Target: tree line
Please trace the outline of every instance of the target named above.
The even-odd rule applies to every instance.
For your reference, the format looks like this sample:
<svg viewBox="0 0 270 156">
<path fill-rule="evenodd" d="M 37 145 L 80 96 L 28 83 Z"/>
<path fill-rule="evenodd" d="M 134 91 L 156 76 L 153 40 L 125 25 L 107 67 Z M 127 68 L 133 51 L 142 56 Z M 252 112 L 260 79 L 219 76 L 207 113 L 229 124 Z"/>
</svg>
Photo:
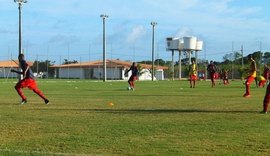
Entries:
<svg viewBox="0 0 270 156">
<path fill-rule="evenodd" d="M 247 56 L 243 56 L 243 58 L 241 52 L 231 52 L 233 53 L 226 54 L 223 56 L 223 60 L 219 62 L 214 60 L 213 60 L 216 65 L 217 66 L 219 71 L 218 72 L 225 70 L 229 71 L 229 77 L 233 79 L 237 79 L 242 78 L 246 76 L 245 72 L 248 67 L 249 69 L 249 65 Z M 34 63 L 32 67 L 33 72 L 38 73 L 43 72 L 41 73 L 46 73 L 46 77 L 48 78 L 53 77 L 55 73 L 54 68 L 49 68 L 54 65 L 55 65 L 55 61 L 47 60 L 43 61 L 34 61 Z M 164 76 L 167 78 L 178 77 L 179 73 L 178 66 L 179 68 L 179 62 L 177 61 L 173 63 L 174 69 L 174 73 L 172 70 L 172 61 L 168 61 L 161 59 L 156 59 L 154 62 L 155 66 L 165 66 L 169 69 L 164 71 Z M 258 51 L 251 53 L 253 57 L 256 62 L 259 74 L 262 74 L 263 68 L 263 64 L 270 64 L 270 52 L 265 52 Z M 206 67 L 207 66 L 209 61 L 207 60 L 197 60 L 198 62 L 198 71 L 202 73 L 205 73 Z M 187 77 L 188 75 L 188 60 L 189 59 L 185 58 L 181 60 L 182 62 L 182 73 L 183 77 Z M 76 60 L 72 60 L 64 59 L 65 60 L 61 63 L 62 65 L 69 64 L 78 63 L 78 61 Z M 137 62 L 139 64 L 147 64 L 151 65 L 152 61 L 148 60 L 145 60 Z M 191 58 L 194 59 L 196 58 Z"/>
</svg>

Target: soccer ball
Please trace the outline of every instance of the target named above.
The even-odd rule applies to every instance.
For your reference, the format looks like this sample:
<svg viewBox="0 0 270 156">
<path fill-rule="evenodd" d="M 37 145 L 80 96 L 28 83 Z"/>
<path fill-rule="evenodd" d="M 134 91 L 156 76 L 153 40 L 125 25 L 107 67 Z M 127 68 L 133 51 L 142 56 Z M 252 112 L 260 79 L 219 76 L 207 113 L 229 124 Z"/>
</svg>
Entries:
<svg viewBox="0 0 270 156">
<path fill-rule="evenodd" d="M 127 87 L 127 90 L 131 90 L 131 87 Z"/>
</svg>

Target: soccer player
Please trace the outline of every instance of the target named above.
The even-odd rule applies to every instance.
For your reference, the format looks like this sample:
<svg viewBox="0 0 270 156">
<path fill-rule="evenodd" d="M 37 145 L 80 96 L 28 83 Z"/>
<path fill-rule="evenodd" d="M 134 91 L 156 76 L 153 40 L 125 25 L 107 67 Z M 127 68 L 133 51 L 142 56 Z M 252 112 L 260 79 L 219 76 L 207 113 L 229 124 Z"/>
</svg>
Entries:
<svg viewBox="0 0 270 156">
<path fill-rule="evenodd" d="M 229 84 L 228 75 L 228 70 L 224 69 L 222 76 L 223 74 L 223 83 L 224 85 L 228 85 Z"/>
<path fill-rule="evenodd" d="M 49 104 L 49 101 L 37 87 L 36 82 L 34 79 L 34 76 L 32 71 L 27 63 L 24 58 L 24 54 L 19 54 L 18 58 L 20 67 L 23 70 L 21 71 L 17 71 L 12 69 L 11 72 L 13 72 L 17 73 L 21 75 L 23 75 L 23 79 L 18 82 L 15 86 L 15 88 L 17 92 L 20 96 L 22 99 L 21 104 L 23 104 L 27 103 L 27 99 L 24 95 L 22 91 L 22 89 L 27 87 L 32 90 L 44 100 L 45 104 Z"/>
<path fill-rule="evenodd" d="M 250 63 L 250 69 L 249 67 L 248 78 L 247 76 L 245 84 L 246 89 L 246 93 L 242 96 L 245 97 L 250 97 L 250 84 L 255 80 L 256 76 L 256 63 L 254 59 L 253 59 L 251 54 L 249 55 L 248 56 L 248 60 Z"/>
<path fill-rule="evenodd" d="M 268 106 L 270 101 L 270 82 L 267 87 L 265 96 L 263 102 L 263 111 L 260 113 L 267 114 L 268 110 Z M 269 81 L 269 75 L 266 76 L 268 77 L 264 77 Z M 265 67 L 267 67 L 266 65 Z"/>
<path fill-rule="evenodd" d="M 128 71 L 126 71 L 126 75 L 129 71 L 132 71 L 132 75 L 130 77 L 128 81 L 129 85 L 129 88 L 127 89 L 131 90 L 135 90 L 135 84 L 134 83 L 137 78 L 138 73 L 138 69 L 136 63 L 134 62 L 133 61 L 132 65 Z"/>
<path fill-rule="evenodd" d="M 197 68 L 194 60 L 193 60 L 191 65 L 189 67 L 189 72 L 190 84 L 190 88 L 195 88 L 195 83 L 197 79 Z"/>
<path fill-rule="evenodd" d="M 217 68 L 212 60 L 211 62 L 210 60 L 210 64 L 207 66 L 207 70 L 209 73 L 212 84 L 212 89 L 215 85 L 215 79 L 214 81 L 215 75 Z"/>
</svg>

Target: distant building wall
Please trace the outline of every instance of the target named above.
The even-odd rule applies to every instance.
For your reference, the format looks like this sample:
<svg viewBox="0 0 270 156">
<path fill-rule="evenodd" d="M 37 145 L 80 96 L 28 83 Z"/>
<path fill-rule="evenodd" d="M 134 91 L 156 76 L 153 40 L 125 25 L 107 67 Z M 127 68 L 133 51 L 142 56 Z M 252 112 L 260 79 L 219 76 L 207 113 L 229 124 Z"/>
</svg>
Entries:
<svg viewBox="0 0 270 156">
<path fill-rule="evenodd" d="M 18 74 L 16 73 L 11 72 L 9 71 L 13 68 L 0 68 L 0 78 L 17 78 Z M 17 70 L 17 69 L 18 68 L 14 69 Z"/>
</svg>

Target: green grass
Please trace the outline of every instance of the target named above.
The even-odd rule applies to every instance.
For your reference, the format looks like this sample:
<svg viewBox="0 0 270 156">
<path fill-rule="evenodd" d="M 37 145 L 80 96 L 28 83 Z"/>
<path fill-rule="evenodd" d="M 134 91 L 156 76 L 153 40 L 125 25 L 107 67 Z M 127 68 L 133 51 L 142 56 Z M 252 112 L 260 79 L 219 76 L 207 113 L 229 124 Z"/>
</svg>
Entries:
<svg viewBox="0 0 270 156">
<path fill-rule="evenodd" d="M 102 155 L 228 155 L 268 155 L 270 151 L 270 116 L 259 114 L 262 109 L 262 103 L 266 88 L 255 88 L 255 84 L 252 84 L 251 92 L 252 98 L 242 98 L 245 89 L 241 81 L 234 81 L 228 86 L 218 85 L 214 88 L 210 88 L 210 82 L 197 81 L 197 88 L 189 88 L 188 81 L 180 81 L 136 82 L 136 91 L 127 91 L 127 82 L 100 82 L 72 80 L 60 80 L 38 81 L 39 87 L 50 100 L 50 104 L 46 106 L 40 98 L 29 90 L 25 89 L 25 94 L 28 98 L 28 103 L 22 106 L 17 104 L 21 101 L 14 88 L 15 80 L 11 81 L 1 80 L 0 87 L 1 91 L 0 96 L 1 100 L 0 107 L 0 155 Z M 108 102 L 113 102 L 115 106 L 109 106 Z"/>
</svg>

